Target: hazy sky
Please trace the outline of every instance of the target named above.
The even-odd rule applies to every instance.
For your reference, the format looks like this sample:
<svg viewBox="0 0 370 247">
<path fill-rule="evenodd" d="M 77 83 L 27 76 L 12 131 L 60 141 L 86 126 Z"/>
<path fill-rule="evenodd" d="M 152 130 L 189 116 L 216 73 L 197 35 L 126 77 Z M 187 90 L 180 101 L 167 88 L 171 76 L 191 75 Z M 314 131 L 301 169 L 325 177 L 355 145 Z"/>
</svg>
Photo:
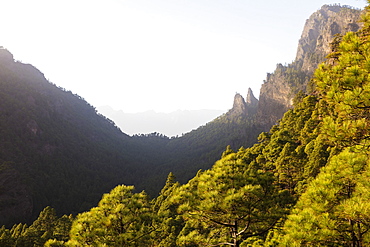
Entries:
<svg viewBox="0 0 370 247">
<path fill-rule="evenodd" d="M 226 110 L 232 107 L 234 94 L 238 92 L 245 96 L 250 86 L 258 98 L 260 87 L 268 72 L 273 72 L 277 63 L 289 63 L 294 60 L 299 39 L 306 19 L 324 4 L 338 3 L 363 8 L 366 4 L 365 0 L 332 1 L 308 0 L 120 0 L 0 0 L 1 12 L 0 18 L 1 26 L 0 45 L 8 49 L 15 55 L 15 59 L 32 64 L 42 71 L 50 81 L 81 96 L 94 106 L 110 105 L 115 109 L 121 109 L 126 112 L 139 112 L 153 109 L 159 112 L 167 112 L 179 109 L 215 109 Z"/>
</svg>

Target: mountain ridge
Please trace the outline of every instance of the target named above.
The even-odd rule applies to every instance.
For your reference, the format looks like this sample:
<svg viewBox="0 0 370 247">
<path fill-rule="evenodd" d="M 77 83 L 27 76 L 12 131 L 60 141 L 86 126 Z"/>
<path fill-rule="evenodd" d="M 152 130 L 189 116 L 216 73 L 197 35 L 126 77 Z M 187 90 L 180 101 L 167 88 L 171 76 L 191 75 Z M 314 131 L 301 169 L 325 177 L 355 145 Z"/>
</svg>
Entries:
<svg viewBox="0 0 370 247">
<path fill-rule="evenodd" d="M 180 136 L 193 130 L 213 120 L 225 112 L 221 110 L 201 109 L 203 110 L 179 110 L 167 113 L 157 112 L 153 110 L 149 110 L 144 112 L 132 113 L 126 113 L 121 110 L 115 110 L 109 106 L 101 106 L 97 108 L 98 112 L 113 120 L 118 127 L 125 133 L 130 135 L 141 134 L 148 134 L 156 132 L 163 134 L 169 137 L 173 137 Z"/>
</svg>

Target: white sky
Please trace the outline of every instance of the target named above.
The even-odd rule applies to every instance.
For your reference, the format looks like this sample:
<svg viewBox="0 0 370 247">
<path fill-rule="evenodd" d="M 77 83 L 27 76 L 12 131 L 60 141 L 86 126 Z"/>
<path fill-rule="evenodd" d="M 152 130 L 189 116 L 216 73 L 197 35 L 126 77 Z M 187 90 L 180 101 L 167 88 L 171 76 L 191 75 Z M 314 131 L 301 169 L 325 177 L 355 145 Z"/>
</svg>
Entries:
<svg viewBox="0 0 370 247">
<path fill-rule="evenodd" d="M 85 98 L 91 105 L 98 106 L 107 105 L 125 112 L 139 112 L 149 110 L 160 112 L 168 112 L 176 110 L 211 109 L 227 110 L 232 107 L 234 94 L 238 92 L 245 96 L 250 86 L 258 98 L 260 87 L 268 72 L 273 72 L 277 63 L 289 63 L 294 60 L 299 39 L 306 19 L 324 4 L 338 3 L 363 8 L 366 4 L 365 0 L 330 1 L 310 0 L 133 0 L 0 0 L 1 12 L 0 16 L 1 28 L 0 45 L 10 50 L 17 60 L 32 64 L 42 71 L 50 81 Z"/>
</svg>

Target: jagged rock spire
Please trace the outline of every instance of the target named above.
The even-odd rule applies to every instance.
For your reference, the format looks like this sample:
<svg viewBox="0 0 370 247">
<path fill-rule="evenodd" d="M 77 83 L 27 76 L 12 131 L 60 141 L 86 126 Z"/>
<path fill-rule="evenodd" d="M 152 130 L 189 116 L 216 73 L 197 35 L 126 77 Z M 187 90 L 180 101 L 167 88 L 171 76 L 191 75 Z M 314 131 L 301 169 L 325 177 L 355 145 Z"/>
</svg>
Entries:
<svg viewBox="0 0 370 247">
<path fill-rule="evenodd" d="M 242 95 L 238 93 L 237 92 L 234 98 L 234 101 L 232 110 L 234 113 L 241 114 L 246 112 L 246 110 L 247 106 L 245 101 Z"/>
<path fill-rule="evenodd" d="M 258 99 L 256 98 L 255 97 L 252 90 L 250 89 L 252 88 L 248 88 L 248 93 L 246 99 L 246 104 L 253 107 L 258 105 Z"/>
<path fill-rule="evenodd" d="M 251 89 L 249 87 L 247 96 L 245 100 L 241 94 L 237 93 L 236 94 L 234 98 L 233 108 L 227 113 L 227 116 L 232 119 L 236 117 L 241 117 L 241 116 L 245 117 L 249 116 L 250 117 L 255 114 L 258 104 L 258 99 L 255 98 Z"/>
</svg>

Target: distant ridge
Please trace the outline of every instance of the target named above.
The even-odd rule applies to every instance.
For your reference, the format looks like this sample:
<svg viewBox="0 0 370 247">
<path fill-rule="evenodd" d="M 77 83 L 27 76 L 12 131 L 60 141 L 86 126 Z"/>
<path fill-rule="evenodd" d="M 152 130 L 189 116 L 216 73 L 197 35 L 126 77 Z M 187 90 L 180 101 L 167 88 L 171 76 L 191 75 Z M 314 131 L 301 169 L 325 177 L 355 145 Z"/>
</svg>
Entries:
<svg viewBox="0 0 370 247">
<path fill-rule="evenodd" d="M 148 111 L 137 113 L 125 113 L 121 110 L 115 110 L 108 106 L 102 106 L 97 108 L 98 112 L 111 119 L 114 120 L 115 124 L 124 132 L 129 135 L 140 134 L 147 134 L 156 132 L 163 134 L 169 137 L 180 136 L 193 130 L 211 121 L 225 112 L 218 110 L 179 110 L 168 113 L 163 113 L 152 111 Z"/>
</svg>

